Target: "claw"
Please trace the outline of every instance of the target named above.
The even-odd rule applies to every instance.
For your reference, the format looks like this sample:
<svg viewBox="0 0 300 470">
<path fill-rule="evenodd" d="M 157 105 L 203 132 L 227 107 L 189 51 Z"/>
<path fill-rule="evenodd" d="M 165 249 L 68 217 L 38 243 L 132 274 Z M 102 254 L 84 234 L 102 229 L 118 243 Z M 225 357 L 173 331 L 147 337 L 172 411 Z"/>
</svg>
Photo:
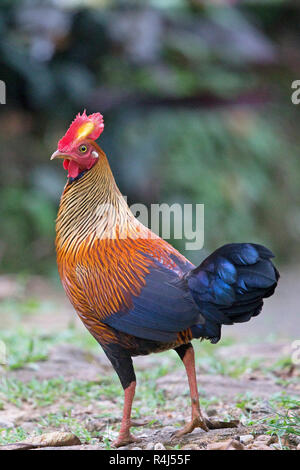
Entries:
<svg viewBox="0 0 300 470">
<path fill-rule="evenodd" d="M 175 433 L 172 437 L 172 439 L 175 438 L 182 437 L 182 436 L 190 433 L 196 428 L 200 428 L 207 432 L 209 429 L 205 421 L 206 420 L 199 416 L 196 416 L 180 430 Z"/>
<path fill-rule="evenodd" d="M 232 420 L 227 422 L 223 421 L 217 421 L 219 420 L 212 421 L 207 418 L 203 418 L 202 416 L 195 416 L 190 422 L 185 425 L 183 429 L 180 430 L 173 434 L 172 439 L 177 438 L 192 432 L 195 428 L 200 428 L 207 432 L 212 429 L 231 428 L 236 428 L 239 424 L 239 420 Z"/>
<path fill-rule="evenodd" d="M 141 439 L 134 436 L 130 433 L 126 434 L 128 435 L 119 436 L 117 440 L 112 443 L 113 446 L 117 448 L 120 447 L 128 445 L 132 443 L 139 442 L 141 441 Z"/>
</svg>

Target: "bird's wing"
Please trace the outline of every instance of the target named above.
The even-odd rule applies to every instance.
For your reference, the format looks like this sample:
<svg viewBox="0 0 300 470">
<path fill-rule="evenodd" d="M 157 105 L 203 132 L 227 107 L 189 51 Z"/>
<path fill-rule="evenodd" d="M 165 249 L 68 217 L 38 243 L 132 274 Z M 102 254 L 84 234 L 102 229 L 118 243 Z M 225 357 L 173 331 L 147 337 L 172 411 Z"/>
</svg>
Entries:
<svg viewBox="0 0 300 470">
<path fill-rule="evenodd" d="M 104 322 L 117 330 L 142 338 L 157 341 L 167 342 L 175 340 L 179 332 L 185 330 L 193 325 L 201 323 L 204 321 L 184 281 L 176 268 L 167 267 L 162 263 L 156 260 L 151 265 L 148 273 L 145 278 L 145 284 L 138 295 L 132 297 L 132 307 L 129 309 L 124 309 L 110 315 L 102 321 Z M 180 260 L 176 260 L 176 255 L 171 255 L 173 262 L 180 264 Z"/>
</svg>

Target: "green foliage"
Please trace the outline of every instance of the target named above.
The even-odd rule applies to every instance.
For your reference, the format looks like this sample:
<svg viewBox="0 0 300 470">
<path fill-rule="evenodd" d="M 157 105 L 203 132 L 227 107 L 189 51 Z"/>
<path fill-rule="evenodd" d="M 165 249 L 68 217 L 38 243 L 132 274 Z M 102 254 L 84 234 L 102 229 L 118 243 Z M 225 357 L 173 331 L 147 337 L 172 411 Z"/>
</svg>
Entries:
<svg viewBox="0 0 300 470">
<path fill-rule="evenodd" d="M 25 365 L 33 367 L 35 362 L 42 361 L 47 359 L 49 350 L 54 344 L 65 343 L 75 344 L 84 348 L 87 350 L 99 352 L 99 346 L 91 335 L 87 333 L 81 333 L 71 327 L 60 332 L 54 332 L 47 334 L 34 330 L 29 331 L 23 328 L 19 328 L 12 330 L 2 330 L 0 333 L 0 339 L 5 343 L 7 350 L 7 362 L 6 367 L 12 370 L 24 367 Z"/>
<path fill-rule="evenodd" d="M 300 436 L 300 400 L 296 397 L 292 397 L 284 394 L 280 394 L 272 398 L 271 403 L 273 406 L 274 413 L 272 415 L 261 420 L 268 428 L 268 433 L 272 435 L 275 434 L 280 438 L 284 436 L 286 437 L 293 436 Z M 274 409 L 276 405 L 277 409 Z"/>
<path fill-rule="evenodd" d="M 1 79 L 7 83 L 7 105 L 0 108 L 1 179 L 0 196 L 0 247 L 1 271 L 54 273 L 54 223 L 57 206 L 64 182 L 63 171 L 48 159 L 75 113 L 85 108 L 90 112 L 101 110 L 105 116 L 106 128 L 100 142 L 109 155 L 118 183 L 131 202 L 156 202 L 205 203 L 205 251 L 229 241 L 250 241 L 266 243 L 285 261 L 298 256 L 299 222 L 299 176 L 297 108 L 291 104 L 290 98 L 294 69 L 290 62 L 281 59 L 280 49 L 288 43 L 291 53 L 297 53 L 298 9 L 284 7 L 283 3 L 262 8 L 250 4 L 234 8 L 216 7 L 178 0 L 163 3 L 156 1 L 138 3 L 127 0 L 96 7 L 79 7 L 77 2 L 67 10 L 52 1 L 41 2 L 20 0 L 16 2 L 2 2 L 0 9 L 0 53 Z M 201 257 L 197 253 L 188 251 L 187 256 L 197 263 Z M 184 241 L 171 240 L 180 250 L 184 251 Z M 289 24 L 288 32 L 283 24 Z"/>
<path fill-rule="evenodd" d="M 4 429 L 0 428 L 0 445 L 10 444 L 13 443 L 21 441 L 27 438 L 28 434 L 23 428 L 18 426 L 12 429 Z"/>
</svg>

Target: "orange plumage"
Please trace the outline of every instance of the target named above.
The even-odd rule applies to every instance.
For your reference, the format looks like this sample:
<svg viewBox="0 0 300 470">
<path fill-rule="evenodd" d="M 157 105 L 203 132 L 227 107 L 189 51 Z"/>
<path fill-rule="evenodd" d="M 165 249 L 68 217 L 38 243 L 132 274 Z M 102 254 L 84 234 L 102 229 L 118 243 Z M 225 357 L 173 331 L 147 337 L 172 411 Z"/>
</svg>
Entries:
<svg viewBox="0 0 300 470">
<path fill-rule="evenodd" d="M 146 282 L 145 278 L 149 272 L 149 267 L 154 265 L 155 260 L 160 260 L 167 268 L 177 270 L 179 275 L 185 274 L 170 256 L 172 254 L 185 263 L 192 266 L 177 250 L 156 235 L 134 218 L 123 197 L 116 187 L 105 155 L 96 143 L 92 143 L 102 157 L 89 173 L 89 180 L 81 179 L 71 185 L 67 185 L 62 195 L 57 221 L 56 249 L 59 274 L 68 297 L 84 323 L 96 338 L 101 344 L 111 341 L 115 336 L 110 328 L 101 323 L 106 317 L 124 308 L 132 309 L 132 298 L 139 295 Z M 101 187 L 106 191 L 112 191 L 110 202 L 112 207 L 108 206 L 105 197 L 101 198 Z M 114 224 L 110 228 L 109 221 L 113 211 L 116 219 Z M 178 343 L 182 344 L 182 336 L 178 335 Z M 107 222 L 101 226 L 99 223 L 103 218 Z M 125 337 L 121 338 L 128 344 L 129 338 Z M 73 216 L 78 207 L 77 218 Z M 102 186 L 105 179 L 106 186 Z M 88 193 L 88 201 L 85 200 Z"/>
</svg>

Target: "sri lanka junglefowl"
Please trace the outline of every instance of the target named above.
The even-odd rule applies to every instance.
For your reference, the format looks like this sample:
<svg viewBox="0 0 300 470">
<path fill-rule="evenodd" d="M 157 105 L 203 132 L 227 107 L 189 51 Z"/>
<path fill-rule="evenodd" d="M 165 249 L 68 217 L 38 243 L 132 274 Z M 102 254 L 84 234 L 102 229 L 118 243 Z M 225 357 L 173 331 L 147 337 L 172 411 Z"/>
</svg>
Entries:
<svg viewBox="0 0 300 470">
<path fill-rule="evenodd" d="M 95 141 L 105 129 L 101 113 L 90 114 L 78 114 L 50 159 L 61 158 L 68 177 L 61 199 L 56 224 L 56 245 L 58 269 L 62 283 L 67 295 L 85 326 L 100 344 L 118 375 L 124 390 L 125 399 L 120 432 L 115 447 L 135 441 L 130 432 L 131 422 L 131 409 L 136 387 L 136 379 L 131 357 L 172 349 L 178 353 L 185 367 L 188 378 L 191 400 L 191 420 L 177 435 L 182 435 L 190 432 L 197 427 L 207 430 L 217 426 L 202 414 L 199 404 L 192 339 L 207 339 L 214 343 L 218 342 L 221 336 L 221 326 L 246 321 L 260 313 L 263 305 L 263 299 L 272 295 L 280 276 L 271 261 L 272 252 L 263 246 L 251 243 L 235 243 L 222 246 L 196 267 L 169 244 L 140 223 L 132 214 L 117 186 L 105 154 Z"/>
</svg>

